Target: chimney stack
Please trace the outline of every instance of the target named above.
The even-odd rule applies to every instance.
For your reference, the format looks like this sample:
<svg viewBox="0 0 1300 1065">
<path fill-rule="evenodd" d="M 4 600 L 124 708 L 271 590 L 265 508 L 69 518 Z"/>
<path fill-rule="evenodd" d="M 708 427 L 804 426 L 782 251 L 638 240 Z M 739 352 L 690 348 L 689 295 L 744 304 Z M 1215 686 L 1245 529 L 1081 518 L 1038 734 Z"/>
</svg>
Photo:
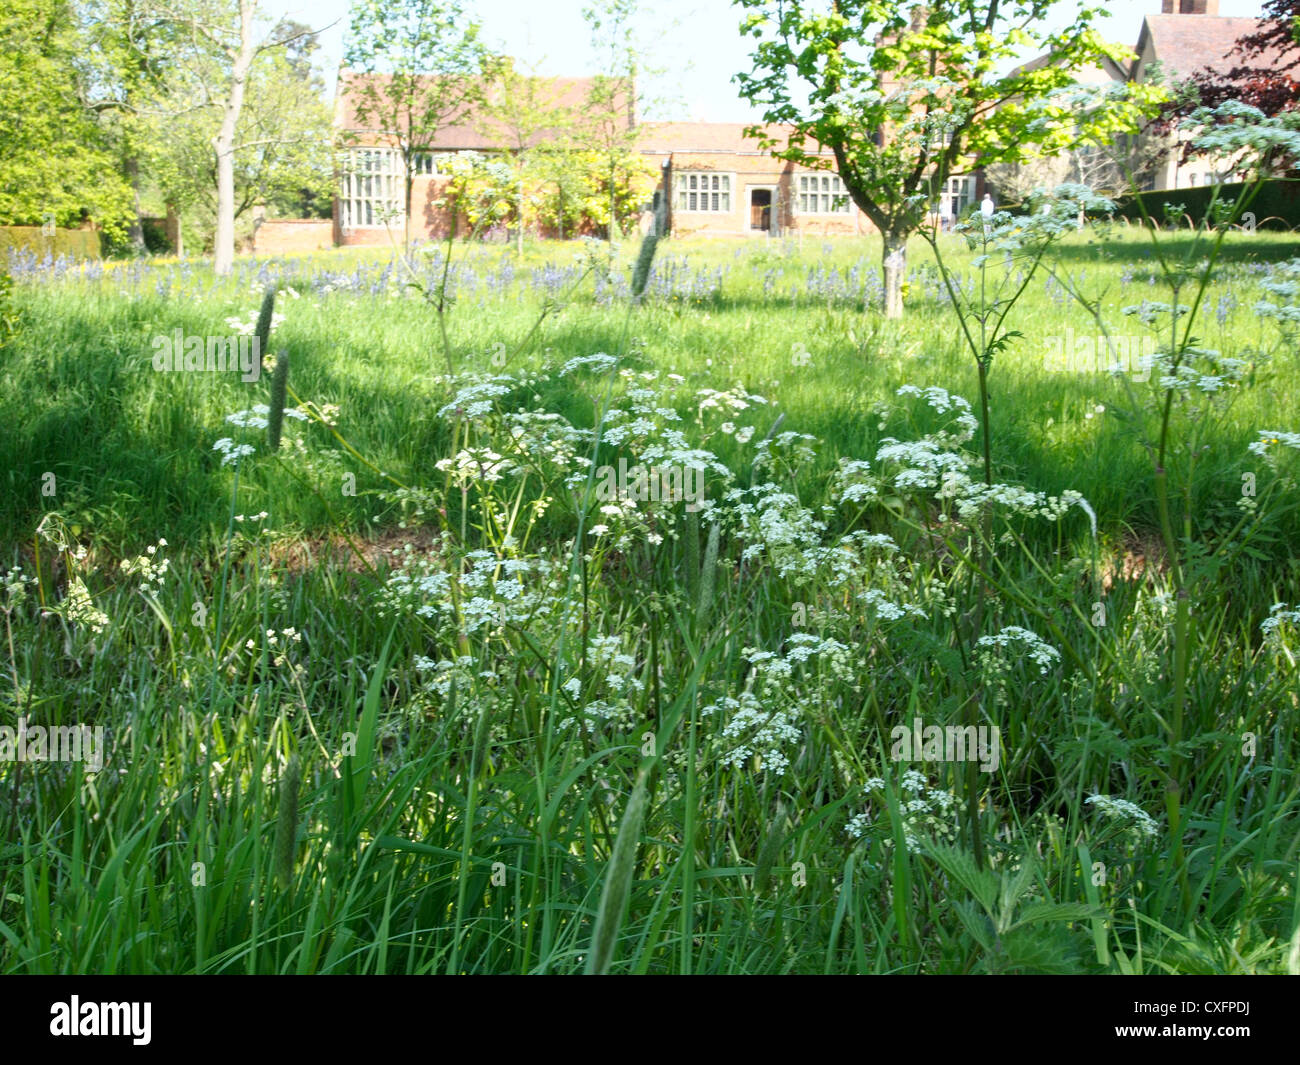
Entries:
<svg viewBox="0 0 1300 1065">
<path fill-rule="evenodd" d="M 1219 12 L 1219 0 L 1162 0 L 1162 14 L 1181 14 L 1217 16 Z"/>
</svg>

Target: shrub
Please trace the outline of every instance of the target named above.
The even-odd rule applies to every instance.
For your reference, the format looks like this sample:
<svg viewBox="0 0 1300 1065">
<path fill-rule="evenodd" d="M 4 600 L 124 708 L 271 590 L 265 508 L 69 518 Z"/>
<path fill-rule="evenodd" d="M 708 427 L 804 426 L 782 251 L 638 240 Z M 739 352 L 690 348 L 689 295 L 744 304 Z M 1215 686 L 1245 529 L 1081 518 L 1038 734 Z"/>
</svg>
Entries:
<svg viewBox="0 0 1300 1065">
<path fill-rule="evenodd" d="M 98 259 L 102 256 L 99 231 L 57 229 L 52 237 L 43 235 L 41 226 L 0 226 L 0 258 L 7 259 L 9 250 L 29 250 L 39 255 L 48 252 L 56 257 L 63 256 L 78 259 Z"/>
</svg>

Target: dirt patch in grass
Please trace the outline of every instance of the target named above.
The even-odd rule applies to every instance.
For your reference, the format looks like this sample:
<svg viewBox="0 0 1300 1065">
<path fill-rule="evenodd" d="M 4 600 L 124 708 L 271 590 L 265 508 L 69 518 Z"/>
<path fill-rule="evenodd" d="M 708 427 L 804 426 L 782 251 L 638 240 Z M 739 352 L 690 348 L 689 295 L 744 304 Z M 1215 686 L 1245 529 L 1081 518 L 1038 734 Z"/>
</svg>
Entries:
<svg viewBox="0 0 1300 1065">
<path fill-rule="evenodd" d="M 1168 564 L 1163 543 L 1155 534 L 1141 535 L 1130 532 L 1124 539 L 1121 550 L 1115 555 L 1101 560 L 1101 580 L 1103 590 L 1109 591 L 1118 579 L 1130 583 L 1139 582 L 1167 572 Z"/>
<path fill-rule="evenodd" d="M 432 529 L 420 528 L 386 530 L 365 536 L 354 536 L 349 539 L 337 533 L 313 536 L 275 543 L 269 550 L 269 560 L 274 566 L 293 574 L 300 574 L 309 569 L 329 566 L 356 573 L 370 573 L 371 569 L 386 570 L 399 566 L 408 554 L 408 544 L 412 554 L 420 555 L 429 553 L 438 541 Z"/>
</svg>

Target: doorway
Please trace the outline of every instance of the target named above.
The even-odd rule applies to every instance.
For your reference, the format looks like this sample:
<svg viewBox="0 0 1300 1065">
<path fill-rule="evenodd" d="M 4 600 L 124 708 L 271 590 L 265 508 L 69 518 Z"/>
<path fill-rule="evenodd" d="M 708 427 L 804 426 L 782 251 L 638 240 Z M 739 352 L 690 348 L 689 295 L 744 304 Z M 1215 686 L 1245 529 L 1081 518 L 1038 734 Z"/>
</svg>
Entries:
<svg viewBox="0 0 1300 1065">
<path fill-rule="evenodd" d="M 773 190 L 769 188 L 750 188 L 750 230 L 771 233 L 773 218 Z"/>
</svg>

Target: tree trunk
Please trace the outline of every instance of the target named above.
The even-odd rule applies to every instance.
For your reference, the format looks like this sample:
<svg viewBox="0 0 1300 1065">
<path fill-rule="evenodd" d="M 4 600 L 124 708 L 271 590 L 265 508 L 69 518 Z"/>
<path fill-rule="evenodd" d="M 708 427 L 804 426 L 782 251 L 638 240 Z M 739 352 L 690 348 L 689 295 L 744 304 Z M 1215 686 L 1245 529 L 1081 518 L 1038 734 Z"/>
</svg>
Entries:
<svg viewBox="0 0 1300 1065">
<path fill-rule="evenodd" d="M 133 211 L 128 227 L 128 241 L 134 252 L 142 255 L 146 249 L 146 245 L 141 215 L 139 166 L 138 159 L 133 156 L 124 161 L 124 170 L 132 191 L 133 205 Z"/>
<path fill-rule="evenodd" d="M 517 222 L 518 231 L 517 236 L 517 247 L 518 255 L 522 257 L 524 249 L 524 202 L 525 198 L 523 173 L 521 168 L 519 183 L 519 188 Z"/>
<path fill-rule="evenodd" d="M 240 47 L 232 63 L 228 96 L 223 109 L 222 122 L 213 143 L 216 155 L 217 173 L 217 212 L 213 268 L 216 275 L 228 275 L 233 268 L 234 248 L 234 185 L 233 162 L 236 132 L 244 98 L 247 76 L 254 59 L 253 22 L 256 0 L 240 0 Z"/>
<path fill-rule="evenodd" d="M 173 204 L 168 204 L 166 208 L 166 230 L 173 243 L 173 252 L 178 257 L 183 258 L 185 254 L 182 219 L 179 209 Z"/>
<path fill-rule="evenodd" d="M 903 316 L 902 286 L 906 271 L 906 251 L 907 233 L 888 232 L 883 235 L 883 251 L 882 260 L 884 289 L 883 296 L 883 308 L 886 318 L 897 319 Z"/>
<path fill-rule="evenodd" d="M 405 255 L 409 258 L 411 245 L 411 218 L 413 203 L 413 189 L 414 177 L 413 173 L 414 155 L 412 152 L 409 159 L 404 158 L 405 170 L 404 182 L 405 186 L 404 235 L 403 246 Z"/>
<path fill-rule="evenodd" d="M 408 114 L 407 125 L 404 137 L 399 138 L 399 151 L 403 166 L 403 186 L 404 190 L 403 209 L 403 253 L 409 260 L 411 247 L 411 221 L 414 204 L 413 195 L 416 153 L 415 146 L 417 140 L 413 128 L 413 123 Z"/>
</svg>

